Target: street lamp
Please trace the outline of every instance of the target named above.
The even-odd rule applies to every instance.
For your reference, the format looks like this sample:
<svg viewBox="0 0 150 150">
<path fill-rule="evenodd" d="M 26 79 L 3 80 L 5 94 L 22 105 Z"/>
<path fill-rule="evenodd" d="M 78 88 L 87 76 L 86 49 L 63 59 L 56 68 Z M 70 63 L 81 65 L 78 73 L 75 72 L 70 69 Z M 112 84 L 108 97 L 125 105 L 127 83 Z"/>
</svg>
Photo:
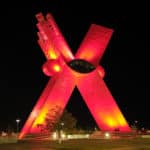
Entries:
<svg viewBox="0 0 150 150">
<path fill-rule="evenodd" d="M 19 127 L 20 119 L 16 119 L 17 127 L 17 134 L 19 130 Z"/>
<path fill-rule="evenodd" d="M 60 136 L 63 132 L 63 129 L 64 123 L 62 122 L 59 124 L 61 125 L 60 130 Z"/>
<path fill-rule="evenodd" d="M 58 132 L 58 140 L 59 144 L 61 144 L 63 136 L 63 129 L 64 123 L 62 121 L 60 124 L 60 130 Z"/>
<path fill-rule="evenodd" d="M 64 125 L 64 124 L 62 121 L 61 123 L 62 129 Z"/>
<path fill-rule="evenodd" d="M 135 124 L 136 129 L 137 127 L 137 125 L 138 121 L 136 119 L 134 122 Z"/>
</svg>

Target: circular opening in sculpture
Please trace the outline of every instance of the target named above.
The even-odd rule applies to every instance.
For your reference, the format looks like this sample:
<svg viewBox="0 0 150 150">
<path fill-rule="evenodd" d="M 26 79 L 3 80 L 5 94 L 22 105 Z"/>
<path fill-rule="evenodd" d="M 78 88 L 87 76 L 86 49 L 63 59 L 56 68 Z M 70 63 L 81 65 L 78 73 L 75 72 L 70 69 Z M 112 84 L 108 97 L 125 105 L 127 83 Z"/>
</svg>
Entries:
<svg viewBox="0 0 150 150">
<path fill-rule="evenodd" d="M 88 62 L 84 60 L 80 59 L 74 59 L 76 60 L 72 60 L 72 61 L 68 63 L 68 66 L 74 70 L 80 73 L 88 73 L 94 70 L 95 68 L 95 66 Z"/>
</svg>

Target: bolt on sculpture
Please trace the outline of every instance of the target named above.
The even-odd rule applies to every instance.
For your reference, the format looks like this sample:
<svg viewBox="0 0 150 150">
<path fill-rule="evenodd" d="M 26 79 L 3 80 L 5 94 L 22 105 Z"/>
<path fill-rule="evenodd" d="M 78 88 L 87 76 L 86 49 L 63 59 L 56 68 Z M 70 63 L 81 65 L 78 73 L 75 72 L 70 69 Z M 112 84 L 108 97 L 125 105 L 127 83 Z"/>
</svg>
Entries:
<svg viewBox="0 0 150 150">
<path fill-rule="evenodd" d="M 34 107 L 32 111 L 20 133 L 19 139 L 22 139 L 27 133 L 36 134 L 41 132 L 37 125 L 41 124 L 44 125 L 45 123 L 46 114 L 55 107 L 59 106 L 59 112 L 60 117 L 75 87 L 77 87 L 95 120 L 97 124 L 102 131 L 113 131 L 118 128 L 120 132 L 129 132 L 130 128 L 127 122 L 124 117 L 107 87 L 103 79 L 105 73 L 103 67 L 98 65 L 101 59 L 111 37 L 113 32 L 113 30 L 105 27 L 93 24 L 91 26 L 80 46 L 75 56 L 72 53 L 70 48 L 66 42 L 54 19 L 50 13 L 48 13 L 45 18 L 40 12 L 36 17 L 38 21 L 37 26 L 39 30 L 38 34 L 38 42 L 44 53 L 47 59 L 46 63 L 42 67 L 43 71 L 46 75 L 51 76 L 51 78 L 48 83 L 42 94 Z"/>
</svg>

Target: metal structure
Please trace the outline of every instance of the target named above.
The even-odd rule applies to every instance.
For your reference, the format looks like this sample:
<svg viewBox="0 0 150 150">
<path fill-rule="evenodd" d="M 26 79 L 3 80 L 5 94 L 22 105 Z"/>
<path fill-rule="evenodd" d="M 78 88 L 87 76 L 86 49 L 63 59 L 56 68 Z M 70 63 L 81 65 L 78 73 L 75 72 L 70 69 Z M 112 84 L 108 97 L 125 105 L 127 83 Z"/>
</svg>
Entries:
<svg viewBox="0 0 150 150">
<path fill-rule="evenodd" d="M 104 69 L 99 64 L 100 61 L 111 37 L 114 30 L 99 25 L 93 24 L 91 25 L 82 42 L 75 56 L 72 53 L 70 48 L 65 40 L 54 19 L 49 12 L 45 17 L 41 12 L 35 16 L 38 20 L 37 27 L 39 31 L 37 34 L 38 36 L 38 42 L 47 60 L 45 64 L 42 66 L 43 72 L 47 75 L 51 77 L 42 94 L 34 107 L 23 128 L 19 136 L 19 139 L 22 139 L 27 133 L 36 134 L 41 132 L 37 125 L 41 124 L 44 125 L 46 116 L 48 112 L 53 113 L 52 110 L 58 106 L 59 118 L 63 112 L 68 101 L 75 87 L 77 87 L 81 94 L 86 104 L 100 129 L 104 131 L 113 131 L 117 129 L 121 132 L 129 132 L 130 128 L 113 97 L 111 94 L 104 81 L 103 78 L 105 74 Z"/>
</svg>

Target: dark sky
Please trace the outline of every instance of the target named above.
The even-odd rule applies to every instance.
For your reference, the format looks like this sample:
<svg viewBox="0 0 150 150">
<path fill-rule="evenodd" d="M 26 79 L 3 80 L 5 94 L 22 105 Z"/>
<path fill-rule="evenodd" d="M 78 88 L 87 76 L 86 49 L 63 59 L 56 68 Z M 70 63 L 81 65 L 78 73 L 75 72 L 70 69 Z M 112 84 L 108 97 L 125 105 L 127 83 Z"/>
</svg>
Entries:
<svg viewBox="0 0 150 150">
<path fill-rule="evenodd" d="M 16 127 L 15 119 L 19 117 L 21 120 L 20 128 L 24 123 L 49 79 L 42 72 L 41 67 L 46 60 L 40 48 L 37 43 L 37 39 L 36 32 L 37 32 L 35 14 L 39 12 L 48 13 L 46 12 L 51 12 L 66 39 L 73 51 L 75 53 L 81 42 L 91 23 L 102 25 L 114 29 L 114 33 L 100 63 L 105 68 L 106 74 L 104 79 L 111 92 L 123 113 L 130 124 L 133 124 L 134 120 L 137 120 L 140 127 L 150 128 L 150 118 L 149 120 L 150 110 L 149 106 L 150 80 L 149 66 L 150 56 L 149 54 L 150 48 L 149 42 L 150 26 L 149 20 L 150 16 L 148 11 L 147 4 L 137 2 L 133 4 L 120 2 L 120 3 L 100 3 L 93 1 L 87 2 L 83 0 L 83 4 L 77 2 L 61 0 L 39 0 L 38 2 L 33 0 L 32 2 L 21 1 L 17 3 L 13 2 L 8 2 L 1 4 L 0 25 L 0 70 L 1 68 L 0 77 L 0 131 L 9 126 Z M 80 95 L 78 92 L 74 92 L 67 107 L 80 121 L 80 125 L 90 126 L 94 126 L 93 120 Z"/>
</svg>

